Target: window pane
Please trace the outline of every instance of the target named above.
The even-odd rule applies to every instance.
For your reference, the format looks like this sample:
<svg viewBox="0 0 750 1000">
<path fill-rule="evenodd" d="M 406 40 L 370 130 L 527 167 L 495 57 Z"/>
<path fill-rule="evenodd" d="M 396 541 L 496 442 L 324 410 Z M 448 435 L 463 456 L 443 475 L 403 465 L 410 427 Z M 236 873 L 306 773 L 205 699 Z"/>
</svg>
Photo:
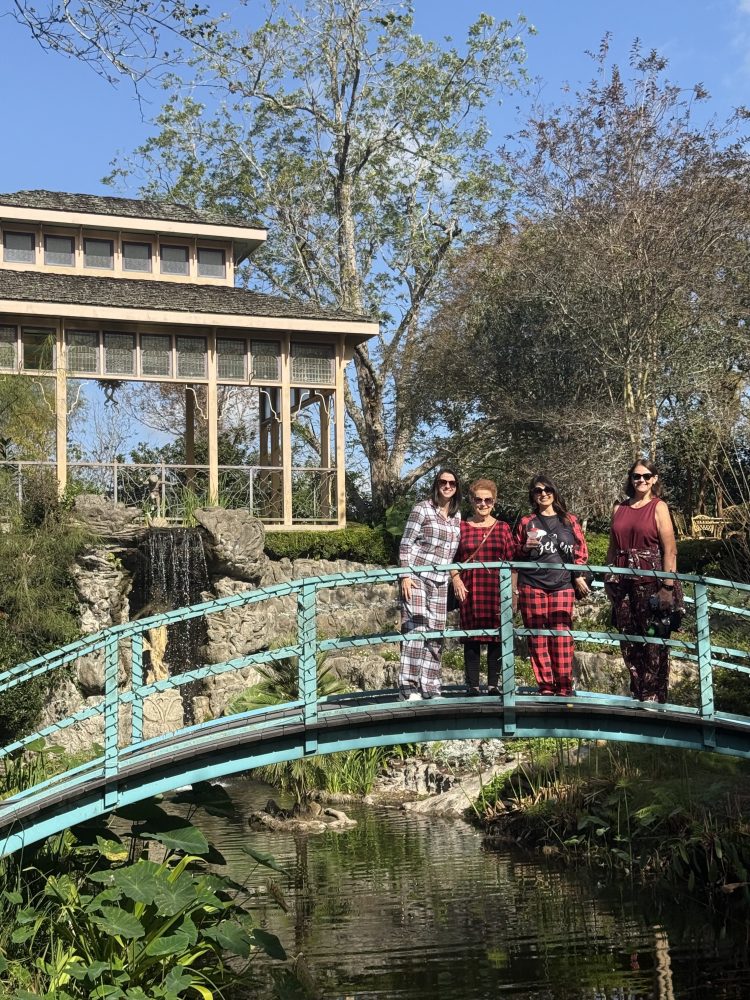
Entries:
<svg viewBox="0 0 750 1000">
<path fill-rule="evenodd" d="M 98 334 L 94 332 L 70 331 L 66 333 L 68 349 L 68 371 L 94 373 L 98 371 Z"/>
<path fill-rule="evenodd" d="M 206 377 L 206 342 L 204 338 L 198 337 L 177 337 L 177 372 L 179 376 L 188 377 Z"/>
<path fill-rule="evenodd" d="M 35 263 L 35 239 L 33 234 L 27 233 L 20 233 L 4 232 L 4 259 L 6 262 L 29 263 Z"/>
<path fill-rule="evenodd" d="M 170 337 L 157 335 L 142 335 L 141 340 L 141 367 L 143 375 L 161 375 L 170 376 L 172 372 L 171 359 L 171 342 Z"/>
<path fill-rule="evenodd" d="M 17 366 L 17 334 L 16 327 L 10 326 L 2 326 L 0 329 L 0 368 L 16 370 Z"/>
<path fill-rule="evenodd" d="M 188 249 L 185 247 L 161 246 L 161 269 L 162 273 L 181 275 L 189 275 L 189 262 Z"/>
<path fill-rule="evenodd" d="M 234 379 L 244 381 L 246 376 L 245 362 L 246 348 L 246 342 L 241 340 L 217 338 L 217 375 L 219 379 Z"/>
<path fill-rule="evenodd" d="M 104 333 L 105 361 L 105 372 L 113 374 L 135 374 L 135 339 L 133 334 Z"/>
<path fill-rule="evenodd" d="M 52 370 L 54 355 L 55 331 L 49 330 L 23 329 L 22 334 L 23 358 L 23 368 L 29 370 Z"/>
<path fill-rule="evenodd" d="M 60 266 L 74 266 L 74 241 L 72 237 L 49 236 L 45 236 L 44 240 L 45 252 L 45 263 L 49 265 Z"/>
<path fill-rule="evenodd" d="M 226 277 L 225 256 L 224 251 L 204 248 L 198 248 L 198 272 L 200 276 L 206 276 L 220 278 Z"/>
<path fill-rule="evenodd" d="M 270 380 L 279 380 L 280 347 L 278 343 L 259 341 L 253 341 L 251 346 L 252 362 L 252 371 L 255 378 Z"/>
<path fill-rule="evenodd" d="M 334 346 L 324 345 L 291 344 L 291 381 L 325 385 L 334 383 Z"/>
<path fill-rule="evenodd" d="M 133 271 L 150 272 L 152 268 L 151 259 L 152 249 L 150 244 L 142 243 L 123 243 L 123 269 Z"/>
<path fill-rule="evenodd" d="M 113 269 L 113 245 L 112 241 L 106 240 L 84 239 L 84 267 Z"/>
</svg>

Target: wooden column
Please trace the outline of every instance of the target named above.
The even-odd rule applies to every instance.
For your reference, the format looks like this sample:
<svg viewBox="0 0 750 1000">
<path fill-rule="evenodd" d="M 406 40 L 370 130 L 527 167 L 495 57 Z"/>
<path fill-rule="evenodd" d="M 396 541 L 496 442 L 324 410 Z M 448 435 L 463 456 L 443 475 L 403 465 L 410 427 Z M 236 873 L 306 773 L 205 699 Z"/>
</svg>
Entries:
<svg viewBox="0 0 750 1000">
<path fill-rule="evenodd" d="M 292 452 L 291 429 L 291 381 L 290 334 L 283 334 L 281 346 L 282 355 L 281 360 L 282 383 L 281 388 L 281 443 L 283 478 L 283 523 L 285 527 L 291 527 L 293 522 L 292 507 Z"/>
<path fill-rule="evenodd" d="M 195 463 L 195 390 L 193 385 L 185 385 L 185 432 L 184 436 L 185 446 L 185 461 L 188 466 L 193 466 Z M 193 469 L 188 469 L 186 477 L 187 483 L 192 486 L 194 483 L 195 478 Z"/>
<path fill-rule="evenodd" d="M 214 327 L 208 334 L 208 373 L 207 396 L 208 448 L 209 482 L 209 505 L 218 505 L 219 497 L 218 442 L 218 400 L 217 367 L 216 330 Z"/>
<path fill-rule="evenodd" d="M 341 336 L 338 341 L 336 352 L 336 382 L 334 406 L 335 462 L 336 466 L 337 500 L 337 519 L 338 527 L 346 527 L 346 495 L 345 464 L 345 404 L 344 385 L 346 361 L 345 337 Z"/>
<path fill-rule="evenodd" d="M 318 402 L 319 418 L 320 450 L 320 469 L 331 470 L 330 408 L 334 400 L 335 393 L 330 395 L 322 395 Z M 336 489 L 331 472 L 321 472 L 321 513 L 324 518 L 330 518 Z"/>
<path fill-rule="evenodd" d="M 67 484 L 67 377 L 63 322 L 61 318 L 57 323 L 56 334 L 55 367 L 55 403 L 56 425 L 56 468 L 58 491 L 59 495 L 63 493 Z"/>
</svg>

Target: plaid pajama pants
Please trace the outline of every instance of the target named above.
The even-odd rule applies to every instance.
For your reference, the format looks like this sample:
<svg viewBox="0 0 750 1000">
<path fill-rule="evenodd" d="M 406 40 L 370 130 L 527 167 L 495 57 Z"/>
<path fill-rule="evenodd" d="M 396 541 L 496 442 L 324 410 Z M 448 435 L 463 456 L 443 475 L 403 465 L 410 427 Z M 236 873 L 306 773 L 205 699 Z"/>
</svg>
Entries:
<svg viewBox="0 0 750 1000">
<path fill-rule="evenodd" d="M 572 676 L 574 641 L 568 634 L 559 637 L 543 636 L 528 636 L 531 662 L 541 694 L 556 694 L 566 696 L 572 694 Z M 525 627 L 537 629 L 572 630 L 572 612 L 574 601 L 574 592 L 572 588 L 550 591 L 534 588 L 520 584 L 519 589 L 519 607 Z"/>
<path fill-rule="evenodd" d="M 425 694 L 440 694 L 440 672 L 443 640 L 439 639 L 406 641 L 401 644 L 399 686 L 404 690 L 419 690 Z M 411 594 L 411 599 L 408 603 L 402 600 L 402 633 L 441 630 L 446 626 L 448 582 L 438 583 L 423 576 L 414 578 Z"/>
</svg>

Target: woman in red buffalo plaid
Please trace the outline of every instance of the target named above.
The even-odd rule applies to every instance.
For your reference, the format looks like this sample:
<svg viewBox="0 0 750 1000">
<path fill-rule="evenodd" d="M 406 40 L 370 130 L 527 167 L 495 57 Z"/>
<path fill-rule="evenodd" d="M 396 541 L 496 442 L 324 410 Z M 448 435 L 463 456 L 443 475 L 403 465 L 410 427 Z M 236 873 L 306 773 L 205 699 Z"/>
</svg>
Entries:
<svg viewBox="0 0 750 1000">
<path fill-rule="evenodd" d="M 572 610 L 575 596 L 583 597 L 589 590 L 583 575 L 578 576 L 560 567 L 562 563 L 586 564 L 588 557 L 586 541 L 577 519 L 569 513 L 553 482 L 541 473 L 530 481 L 529 498 L 533 513 L 522 518 L 515 529 L 516 559 L 538 563 L 538 568 L 517 571 L 517 598 L 525 628 L 552 630 L 561 634 L 553 636 L 529 636 L 530 655 L 540 694 L 568 696 L 573 695 L 572 678 L 574 643 L 569 633 L 572 629 Z"/>
<path fill-rule="evenodd" d="M 493 480 L 480 479 L 471 484 L 469 497 L 474 513 L 468 520 L 462 520 L 459 548 L 455 558 L 456 562 L 495 562 L 513 559 L 515 547 L 509 525 L 492 517 L 492 511 L 497 499 L 497 487 Z M 500 610 L 499 570 L 475 569 L 452 573 L 453 588 L 460 605 L 460 628 L 465 629 L 499 629 Z M 487 648 L 488 694 L 499 694 L 499 636 L 487 637 L 463 638 L 465 675 L 469 695 L 479 695 L 480 650 L 483 643 Z"/>
</svg>

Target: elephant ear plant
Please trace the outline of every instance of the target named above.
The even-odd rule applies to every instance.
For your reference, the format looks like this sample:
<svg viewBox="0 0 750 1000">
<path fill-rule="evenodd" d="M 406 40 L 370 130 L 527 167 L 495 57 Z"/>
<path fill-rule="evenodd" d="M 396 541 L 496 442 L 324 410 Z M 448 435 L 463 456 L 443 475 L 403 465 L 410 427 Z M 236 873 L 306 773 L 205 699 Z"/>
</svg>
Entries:
<svg viewBox="0 0 750 1000">
<path fill-rule="evenodd" d="M 262 954 L 281 961 L 287 957 L 278 937 L 256 926 L 249 908 L 250 896 L 243 886 L 212 871 L 225 860 L 190 819 L 199 807 L 213 815 L 229 815 L 233 803 L 223 788 L 202 782 L 174 797 L 171 802 L 187 808 L 187 815 L 168 812 L 152 800 L 121 810 L 115 814 L 133 825 L 123 837 L 111 831 L 105 820 L 69 831 L 40 848 L 31 866 L 19 867 L 13 859 L 4 860 L 1 922 L 0 997 L 4 987 L 19 1000 L 219 1000 L 233 987 L 249 982 L 253 963 Z M 283 872 L 272 859 L 248 850 L 256 863 Z"/>
</svg>

